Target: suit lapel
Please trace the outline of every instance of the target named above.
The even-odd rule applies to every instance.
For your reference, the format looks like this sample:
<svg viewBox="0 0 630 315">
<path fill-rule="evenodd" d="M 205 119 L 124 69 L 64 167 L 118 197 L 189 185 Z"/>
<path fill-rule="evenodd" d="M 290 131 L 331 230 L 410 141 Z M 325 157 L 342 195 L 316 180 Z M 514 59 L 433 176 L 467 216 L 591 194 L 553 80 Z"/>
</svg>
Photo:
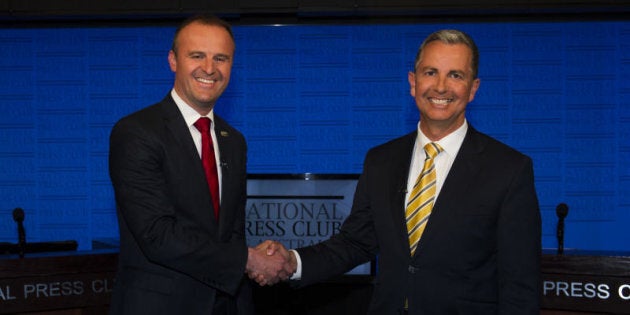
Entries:
<svg viewBox="0 0 630 315">
<path fill-rule="evenodd" d="M 204 189 L 204 193 L 198 194 L 201 196 L 207 196 L 203 200 L 199 200 L 199 205 L 206 205 L 201 207 L 208 218 L 208 221 L 214 221 L 214 216 L 210 215 L 213 211 L 211 196 L 209 192 L 201 159 L 199 158 L 199 154 L 190 133 L 190 131 L 182 115 L 170 94 L 161 102 L 165 127 L 172 136 L 177 145 L 181 147 L 184 159 L 179 162 L 183 163 L 192 170 L 188 176 L 190 176 L 190 190 Z"/>
<path fill-rule="evenodd" d="M 449 172 L 439 195 L 434 205 L 430 218 L 424 231 L 418 246 L 421 247 L 423 243 L 429 242 L 447 225 L 454 219 L 455 211 L 462 202 L 461 196 L 465 196 L 469 186 L 474 183 L 474 179 L 479 169 L 480 156 L 485 145 L 482 139 L 478 136 L 478 132 L 469 125 L 467 133 L 460 149 Z M 416 251 L 417 255 L 423 251 Z"/>
<path fill-rule="evenodd" d="M 406 252 L 408 257 L 410 253 L 406 223 L 405 212 L 405 199 L 412 154 L 417 135 L 417 131 L 404 137 L 400 147 L 396 149 L 390 160 L 391 162 L 389 178 L 393 181 L 387 185 L 390 189 L 389 195 L 391 203 L 390 206 L 391 212 L 390 214 L 395 226 L 400 227 L 395 230 L 398 231 L 397 237 L 398 241 L 397 244 L 400 244 L 402 252 Z"/>
<path fill-rule="evenodd" d="M 167 130 L 172 134 L 174 139 L 182 148 L 182 152 L 186 152 L 187 157 L 191 158 L 199 161 L 198 165 L 203 175 L 203 166 L 199 158 L 199 155 L 196 148 L 187 125 L 177 106 L 169 94 L 162 102 L 162 110 L 164 114 L 164 120 Z"/>
<path fill-rule="evenodd" d="M 230 174 L 231 169 L 227 163 L 227 161 L 235 161 L 233 155 L 235 151 L 233 147 L 230 134 L 226 127 L 227 124 L 219 117 L 215 113 L 215 123 L 214 128 L 220 155 L 219 158 L 219 167 L 221 167 L 221 200 L 224 201 L 228 192 L 223 188 L 231 187 L 229 181 L 235 177 Z M 234 213 L 228 209 L 222 207 L 219 217 L 220 227 L 220 236 L 230 231 L 231 224 L 226 223 L 232 221 Z"/>
</svg>

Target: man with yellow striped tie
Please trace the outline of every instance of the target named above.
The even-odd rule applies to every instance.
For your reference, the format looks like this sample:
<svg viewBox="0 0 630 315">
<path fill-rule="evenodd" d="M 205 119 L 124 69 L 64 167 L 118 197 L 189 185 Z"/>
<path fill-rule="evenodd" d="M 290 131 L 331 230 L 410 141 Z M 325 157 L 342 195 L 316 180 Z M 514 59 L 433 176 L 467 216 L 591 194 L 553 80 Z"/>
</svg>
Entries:
<svg viewBox="0 0 630 315">
<path fill-rule="evenodd" d="M 267 241 L 268 255 L 279 254 L 290 258 L 296 271 L 292 277 L 300 285 L 307 285 L 344 272 L 361 263 L 377 258 L 378 265 L 373 294 L 368 313 L 376 315 L 389 314 L 539 314 L 540 290 L 541 222 L 531 159 L 506 145 L 474 129 L 465 117 L 466 107 L 474 98 L 480 83 L 477 73 L 479 57 L 476 45 L 467 34 L 456 30 L 441 30 L 430 35 L 422 44 L 417 54 L 414 69 L 408 75 L 410 90 L 420 112 L 420 120 L 416 131 L 371 149 L 367 154 L 355 194 L 352 210 L 338 233 L 325 242 L 288 252 L 278 243 Z M 264 285 L 266 278 L 250 274 Z"/>
</svg>

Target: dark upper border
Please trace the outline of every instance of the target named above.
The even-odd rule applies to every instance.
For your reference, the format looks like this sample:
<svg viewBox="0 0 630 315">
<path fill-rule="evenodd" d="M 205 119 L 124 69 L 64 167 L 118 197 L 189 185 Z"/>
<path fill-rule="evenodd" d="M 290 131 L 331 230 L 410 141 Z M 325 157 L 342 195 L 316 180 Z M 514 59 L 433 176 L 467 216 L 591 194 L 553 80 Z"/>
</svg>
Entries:
<svg viewBox="0 0 630 315">
<path fill-rule="evenodd" d="M 439 1 L 431 0 L 264 0 L 205 1 L 199 0 L 46 0 L 0 0 L 0 26 L 20 25 L 37 23 L 52 24 L 66 23 L 84 25 L 123 23 L 138 24 L 174 23 L 189 15 L 202 12 L 211 12 L 235 24 L 288 24 L 346 22 L 350 23 L 417 22 L 448 22 L 450 18 L 462 21 L 489 21 L 550 20 L 630 20 L 630 0 L 514 0 L 510 1 L 498 0 L 443 0 Z"/>
</svg>

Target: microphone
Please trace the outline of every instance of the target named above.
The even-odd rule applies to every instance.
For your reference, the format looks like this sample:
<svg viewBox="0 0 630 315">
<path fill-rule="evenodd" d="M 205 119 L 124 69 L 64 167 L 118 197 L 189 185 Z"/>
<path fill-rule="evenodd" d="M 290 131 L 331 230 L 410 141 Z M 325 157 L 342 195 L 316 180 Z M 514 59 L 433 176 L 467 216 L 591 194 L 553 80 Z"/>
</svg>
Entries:
<svg viewBox="0 0 630 315">
<path fill-rule="evenodd" d="M 567 205 L 565 203 L 561 203 L 557 205 L 556 209 L 556 213 L 558 218 L 557 229 L 558 251 L 558 255 L 562 255 L 564 250 L 564 220 L 567 215 L 569 210 Z"/>
<path fill-rule="evenodd" d="M 57 251 L 73 251 L 77 250 L 78 244 L 75 240 L 44 242 L 34 242 L 26 243 L 26 235 L 23 223 L 25 216 L 24 210 L 20 208 L 15 208 L 12 213 L 13 219 L 17 223 L 18 237 L 18 243 L 16 244 L 0 242 L 0 254 L 19 254 L 19 258 L 24 258 L 24 253 L 52 252 Z"/>
<path fill-rule="evenodd" d="M 18 239 L 18 243 L 19 257 L 23 259 L 24 255 L 26 244 L 26 239 L 25 230 L 23 224 L 25 214 L 22 208 L 15 208 L 13 211 L 13 218 L 16 223 L 17 223 Z"/>
<path fill-rule="evenodd" d="M 408 193 L 407 187 L 407 183 L 406 182 L 402 183 L 397 192 L 398 193 L 404 194 L 403 195 Z"/>
</svg>

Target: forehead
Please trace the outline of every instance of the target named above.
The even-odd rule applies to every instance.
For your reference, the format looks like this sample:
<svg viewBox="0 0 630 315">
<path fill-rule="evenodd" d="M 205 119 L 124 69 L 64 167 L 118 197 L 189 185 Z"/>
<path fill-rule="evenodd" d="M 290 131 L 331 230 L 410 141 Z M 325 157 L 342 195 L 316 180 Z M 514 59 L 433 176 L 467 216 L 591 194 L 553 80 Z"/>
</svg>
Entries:
<svg viewBox="0 0 630 315">
<path fill-rule="evenodd" d="M 453 68 L 470 69 L 472 68 L 472 50 L 467 45 L 459 43 L 457 44 L 449 44 L 438 41 L 433 41 L 425 46 L 421 52 L 421 53 L 417 66 L 442 67 L 449 66 Z"/>
<path fill-rule="evenodd" d="M 227 30 L 220 26 L 214 25 L 207 25 L 195 22 L 182 29 L 176 38 L 178 50 L 183 51 L 199 50 L 201 51 L 233 55 L 235 44 Z"/>
</svg>

